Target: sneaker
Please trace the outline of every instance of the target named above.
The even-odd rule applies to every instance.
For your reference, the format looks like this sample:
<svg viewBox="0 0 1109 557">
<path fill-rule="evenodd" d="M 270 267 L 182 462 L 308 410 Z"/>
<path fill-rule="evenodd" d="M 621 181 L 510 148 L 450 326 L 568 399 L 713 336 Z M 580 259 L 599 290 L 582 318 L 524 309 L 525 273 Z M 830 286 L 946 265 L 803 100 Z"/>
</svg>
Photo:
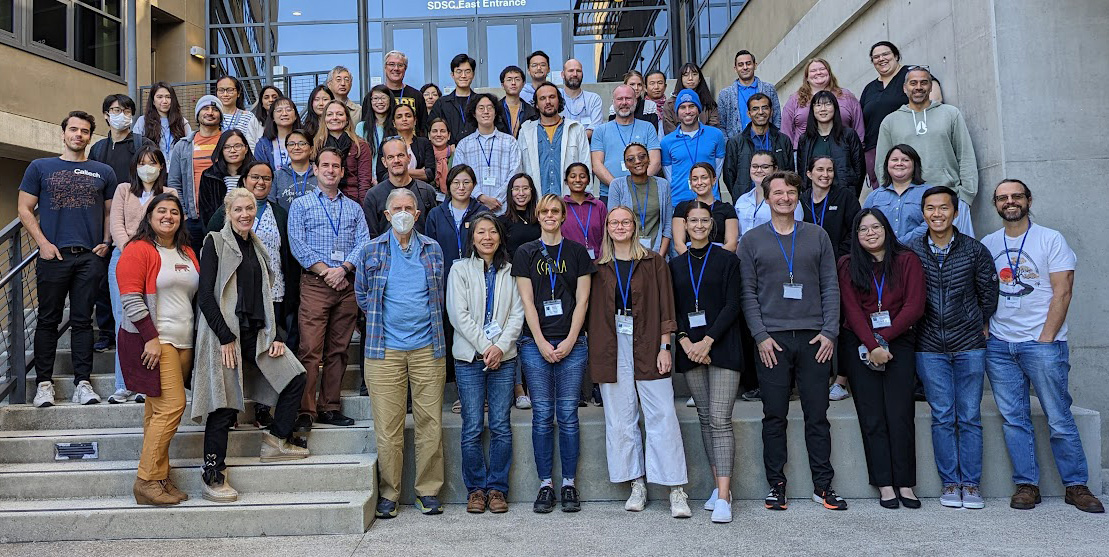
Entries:
<svg viewBox="0 0 1109 557">
<path fill-rule="evenodd" d="M 505 494 L 498 490 L 490 490 L 489 493 L 487 505 L 489 511 L 496 514 L 508 512 L 508 505 Z"/>
<path fill-rule="evenodd" d="M 822 504 L 826 509 L 833 510 L 847 510 L 847 502 L 835 493 L 831 488 L 823 490 L 815 490 L 812 498 L 813 501 Z"/>
<path fill-rule="evenodd" d="M 311 415 L 307 414 L 300 414 L 297 418 L 294 423 L 293 431 L 296 433 L 306 433 L 311 431 L 314 421 Z"/>
<path fill-rule="evenodd" d="M 982 509 L 985 505 L 984 499 L 978 486 L 967 485 L 961 487 L 962 499 L 962 507 L 970 509 Z"/>
<path fill-rule="evenodd" d="M 1032 509 L 1041 502 L 1040 492 L 1037 486 L 1030 484 L 1018 484 L 1016 491 L 1011 497 L 1010 504 L 1011 509 L 1026 510 Z"/>
<path fill-rule="evenodd" d="M 38 382 L 36 393 L 33 400 L 33 404 L 35 407 L 42 408 L 53 406 L 55 401 L 55 392 L 52 381 L 44 381 L 39 383 Z"/>
<path fill-rule="evenodd" d="M 238 492 L 228 483 L 226 473 L 212 470 L 206 471 L 205 475 L 210 477 L 205 478 L 202 488 L 202 497 L 207 500 L 215 502 L 235 502 L 238 498 Z"/>
<path fill-rule="evenodd" d="M 462 408 L 460 400 L 456 400 L 453 404 L 451 408 L 451 412 L 455 414 L 460 414 Z"/>
<path fill-rule="evenodd" d="M 116 404 L 125 403 L 131 401 L 135 401 L 138 395 L 135 393 L 125 388 L 121 388 L 116 390 L 113 394 L 108 397 L 108 404 Z"/>
<path fill-rule="evenodd" d="M 468 500 L 466 510 L 468 513 L 479 514 L 484 513 L 486 509 L 486 498 L 483 490 L 478 489 L 472 492 L 468 495 Z"/>
<path fill-rule="evenodd" d="M 134 402 L 138 403 L 143 404 L 145 403 L 146 397 L 144 394 L 140 393 L 136 393 L 134 396 Z"/>
<path fill-rule="evenodd" d="M 255 414 L 254 425 L 260 429 L 267 429 L 273 424 L 273 417 L 269 406 L 261 404 L 255 404 Z"/>
<path fill-rule="evenodd" d="M 1065 502 L 1076 507 L 1083 512 L 1094 513 L 1105 513 L 1104 505 L 1100 501 L 1089 489 L 1086 485 L 1075 485 L 1066 487 L 1065 494 Z"/>
<path fill-rule="evenodd" d="M 838 401 L 843 400 L 851 396 L 845 387 L 835 382 L 830 388 L 829 395 L 829 401 Z"/>
<path fill-rule="evenodd" d="M 532 408 L 532 402 L 529 396 L 525 395 L 517 396 L 515 402 L 515 407 L 522 410 Z"/>
<path fill-rule="evenodd" d="M 102 337 L 95 342 L 93 348 L 94 352 L 103 353 L 111 350 L 115 348 L 115 343 L 113 338 L 109 337 Z"/>
<path fill-rule="evenodd" d="M 688 518 L 692 515 L 691 510 L 688 504 L 688 496 L 681 487 L 677 487 L 670 490 L 670 506 L 672 518 Z"/>
<path fill-rule="evenodd" d="M 788 507 L 788 501 L 786 495 L 786 486 L 785 482 L 781 482 L 772 486 L 770 491 L 764 499 L 764 504 L 767 509 L 772 510 L 786 510 Z"/>
<path fill-rule="evenodd" d="M 416 508 L 423 514 L 428 515 L 438 515 L 443 513 L 443 507 L 436 496 L 417 496 L 415 504 Z"/>
<path fill-rule="evenodd" d="M 536 499 L 533 505 L 533 512 L 544 514 L 552 512 L 555 506 L 556 499 L 553 487 L 545 485 L 540 488 Z"/>
<path fill-rule="evenodd" d="M 578 491 L 574 485 L 565 485 L 561 488 L 562 512 L 576 512 L 580 511 L 580 503 Z"/>
<path fill-rule="evenodd" d="M 940 497 L 940 502 L 942 506 L 952 508 L 960 508 L 964 506 L 960 488 L 960 486 L 956 484 L 945 484 L 942 489 Z M 962 489 L 966 489 L 974 486 L 967 486 Z"/>
<path fill-rule="evenodd" d="M 603 401 L 600 390 L 598 385 L 594 385 L 592 391 L 592 396 L 593 404 L 598 407 L 603 407 Z"/>
<path fill-rule="evenodd" d="M 706 501 L 704 505 L 704 510 L 713 511 L 717 500 L 719 495 L 719 492 L 717 488 L 714 488 L 710 496 Z"/>
<path fill-rule="evenodd" d="M 379 498 L 376 506 L 375 513 L 375 518 L 388 519 L 393 518 L 397 516 L 397 502 L 384 498 Z"/>
<path fill-rule="evenodd" d="M 633 481 L 631 484 L 631 492 L 630 496 L 626 502 L 624 507 L 626 511 L 639 512 L 645 509 L 647 498 L 646 486 L 644 482 L 640 481 Z"/>
<path fill-rule="evenodd" d="M 89 382 L 84 380 L 79 382 L 75 390 L 71 401 L 82 405 L 99 404 L 101 401 L 99 397 L 95 392 Z"/>
<path fill-rule="evenodd" d="M 761 389 L 756 388 L 749 391 L 745 392 L 740 396 L 741 400 L 750 402 L 754 402 L 761 401 Z"/>
<path fill-rule="evenodd" d="M 691 396 L 686 402 L 686 406 L 689 407 L 695 407 L 696 405 L 693 397 Z"/>
<path fill-rule="evenodd" d="M 712 523 L 730 523 L 732 520 L 732 512 L 731 503 L 722 499 L 717 499 L 715 502 L 711 518 Z"/>
<path fill-rule="evenodd" d="M 309 456 L 309 450 L 289 443 L 287 440 L 279 438 L 271 434 L 264 434 L 260 452 L 260 458 L 261 462 L 267 462 L 293 460 L 302 459 Z"/>
</svg>

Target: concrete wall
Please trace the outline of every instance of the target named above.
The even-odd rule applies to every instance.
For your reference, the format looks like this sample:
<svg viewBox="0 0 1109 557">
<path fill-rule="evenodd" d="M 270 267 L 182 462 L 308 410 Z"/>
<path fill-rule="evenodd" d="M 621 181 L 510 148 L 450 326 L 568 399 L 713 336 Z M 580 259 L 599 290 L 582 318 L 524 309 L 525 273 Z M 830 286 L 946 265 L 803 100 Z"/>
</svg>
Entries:
<svg viewBox="0 0 1109 557">
<path fill-rule="evenodd" d="M 746 46 L 760 57 L 759 77 L 776 83 L 782 100 L 798 88 L 802 64 L 815 55 L 828 60 L 841 84 L 858 94 L 876 75 L 867 57 L 870 44 L 888 39 L 899 46 L 904 64 L 927 64 L 942 82 L 945 101 L 959 107 L 967 119 L 979 164 L 981 192 L 971 211 L 980 237 L 1001 227 L 989 195 L 1001 177 L 1018 177 L 1029 183 L 1035 194 L 1034 220 L 1063 232 L 1080 259 L 1070 313 L 1071 389 L 1077 405 L 1109 413 L 1109 384 L 1104 379 L 1109 359 L 1109 344 L 1101 331 L 1109 309 L 1109 289 L 1101 278 L 1109 271 L 1103 224 L 1105 202 L 1089 202 L 1093 190 L 1087 185 L 1109 172 L 1109 114 L 1104 110 L 1100 86 L 1109 76 L 1109 60 L 1100 54 L 1109 52 L 1109 3 L 1095 0 L 1061 0 L 1047 4 L 1013 0 L 935 0 L 911 2 L 900 0 L 819 0 L 815 2 L 752 0 L 706 62 L 705 73 L 721 83 L 719 76 L 732 76 L 733 52 Z M 1109 463 L 1109 443 L 1102 442 L 1102 463 Z M 796 11 L 805 4 L 812 6 L 798 18 Z M 1103 441 L 1109 438 L 1109 428 L 1102 428 Z"/>
</svg>

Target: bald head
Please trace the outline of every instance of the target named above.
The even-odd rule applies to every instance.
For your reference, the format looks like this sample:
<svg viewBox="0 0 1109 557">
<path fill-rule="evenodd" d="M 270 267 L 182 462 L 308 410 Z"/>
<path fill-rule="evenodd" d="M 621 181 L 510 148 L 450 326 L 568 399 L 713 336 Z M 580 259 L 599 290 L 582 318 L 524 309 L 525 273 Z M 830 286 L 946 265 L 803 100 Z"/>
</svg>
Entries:
<svg viewBox="0 0 1109 557">
<path fill-rule="evenodd" d="M 613 107 L 616 117 L 621 120 L 625 120 L 625 122 L 633 116 L 637 100 L 634 89 L 630 85 L 623 84 L 617 86 L 613 92 Z"/>
<path fill-rule="evenodd" d="M 563 81 L 568 90 L 575 91 L 580 88 L 584 75 L 583 70 L 583 66 L 580 61 L 571 58 L 565 61 L 561 74 Z"/>
</svg>

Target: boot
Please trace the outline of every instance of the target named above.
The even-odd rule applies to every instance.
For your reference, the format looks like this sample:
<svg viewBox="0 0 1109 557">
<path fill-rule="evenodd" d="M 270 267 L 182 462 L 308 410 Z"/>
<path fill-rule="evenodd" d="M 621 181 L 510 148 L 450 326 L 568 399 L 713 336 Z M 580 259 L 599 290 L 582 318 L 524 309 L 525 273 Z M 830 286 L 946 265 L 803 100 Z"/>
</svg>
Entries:
<svg viewBox="0 0 1109 557">
<path fill-rule="evenodd" d="M 215 502 L 235 502 L 238 498 L 238 492 L 230 485 L 224 472 L 213 470 L 204 470 L 204 482 L 202 495 L 204 499 Z"/>
<path fill-rule="evenodd" d="M 302 459 L 309 456 L 309 450 L 289 443 L 287 440 L 276 437 L 267 433 L 263 438 L 260 451 L 260 461 L 266 462 Z"/>
<path fill-rule="evenodd" d="M 146 480 L 142 480 L 137 478 L 133 487 L 133 493 L 136 503 L 142 505 L 152 505 L 159 506 L 174 505 L 179 503 L 179 499 L 166 492 L 160 481 Z"/>
<path fill-rule="evenodd" d="M 190 496 L 181 490 L 167 477 L 167 479 L 160 481 L 166 492 L 175 497 L 180 501 L 188 501 Z"/>
</svg>

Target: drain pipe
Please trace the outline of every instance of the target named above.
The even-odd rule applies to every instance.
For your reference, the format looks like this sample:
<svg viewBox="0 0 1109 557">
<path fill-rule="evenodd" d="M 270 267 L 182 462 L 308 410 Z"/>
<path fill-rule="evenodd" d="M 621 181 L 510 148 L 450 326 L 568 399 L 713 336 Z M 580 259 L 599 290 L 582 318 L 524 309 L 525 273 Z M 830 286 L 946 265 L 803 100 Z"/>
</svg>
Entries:
<svg viewBox="0 0 1109 557">
<path fill-rule="evenodd" d="M 138 95 L 139 91 L 139 87 L 137 73 L 137 33 L 136 0 L 126 0 L 125 30 L 126 36 L 126 79 L 128 86 L 129 96 L 134 100 L 137 105 L 141 105 L 141 100 Z"/>
</svg>

